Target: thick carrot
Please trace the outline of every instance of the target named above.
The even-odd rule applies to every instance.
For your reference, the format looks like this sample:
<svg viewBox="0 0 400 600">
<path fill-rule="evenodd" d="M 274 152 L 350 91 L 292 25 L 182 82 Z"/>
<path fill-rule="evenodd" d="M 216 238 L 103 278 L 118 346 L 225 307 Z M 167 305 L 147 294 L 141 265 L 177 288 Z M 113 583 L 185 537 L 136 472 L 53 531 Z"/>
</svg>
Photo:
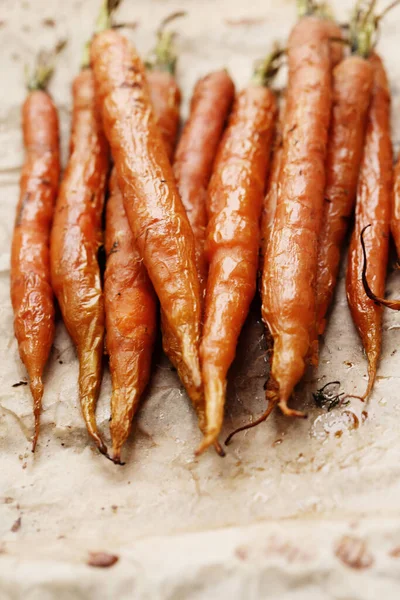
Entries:
<svg viewBox="0 0 400 600">
<path fill-rule="evenodd" d="M 127 216 L 141 255 L 159 299 L 164 316 L 174 337 L 174 343 L 169 356 L 175 365 L 199 415 L 201 427 L 204 420 L 204 411 L 202 405 L 202 385 L 198 353 L 200 329 L 200 293 L 195 261 L 194 237 L 178 192 L 166 150 L 154 117 L 142 63 L 135 50 L 124 37 L 115 31 L 110 30 L 95 36 L 91 49 L 91 56 L 102 112 L 104 128 L 111 146 Z"/>
<path fill-rule="evenodd" d="M 388 253 L 392 193 L 392 148 L 390 136 L 390 95 L 387 77 L 381 59 L 374 53 L 369 59 L 374 75 L 371 103 L 368 116 L 363 158 L 361 165 L 357 195 L 355 225 L 350 244 L 346 285 L 347 289 L 347 296 L 353 319 L 360 335 L 368 358 L 368 383 L 364 398 L 368 396 L 374 384 L 381 348 L 382 334 L 381 330 L 382 308 L 378 306 L 365 294 L 362 278 L 363 254 L 360 239 L 361 233 L 368 224 L 372 225 L 364 239 L 368 260 L 367 277 L 372 290 L 378 296 L 382 297 L 384 293 Z"/>
<path fill-rule="evenodd" d="M 95 417 L 95 408 L 101 383 L 104 342 L 104 311 L 98 255 L 98 251 L 102 241 L 102 215 L 107 175 L 109 166 L 107 144 L 96 107 L 93 75 L 91 69 L 83 69 L 73 82 L 73 112 L 72 116 L 71 153 L 59 193 L 51 236 L 51 268 L 53 288 L 59 303 L 65 325 L 77 349 L 79 361 L 79 386 L 81 407 L 88 431 L 101 452 L 106 454 L 106 447 L 98 432 Z"/>
<path fill-rule="evenodd" d="M 181 198 L 189 219 L 196 241 L 196 262 L 199 275 L 202 294 L 204 297 L 206 286 L 208 265 L 204 252 L 204 241 L 207 222 L 206 205 L 207 187 L 211 176 L 213 163 L 226 120 L 234 97 L 234 84 L 225 69 L 211 73 L 198 81 L 194 89 L 190 107 L 190 114 L 182 133 L 176 152 L 174 163 L 174 172 Z"/>
<path fill-rule="evenodd" d="M 155 293 L 130 228 L 123 204 L 123 197 L 118 185 L 117 174 L 114 168 L 110 180 L 110 197 L 107 204 L 106 221 L 106 245 L 107 259 L 104 283 L 104 292 L 107 348 L 110 359 L 110 367 L 113 389 L 111 404 L 111 422 L 110 427 L 113 446 L 113 461 L 121 465 L 121 449 L 130 433 L 133 417 L 138 407 L 140 398 L 148 382 L 150 375 L 152 352 L 156 335 L 157 311 L 157 303 Z M 155 49 L 157 60 L 147 65 L 147 69 L 151 68 L 147 75 L 154 112 L 170 161 L 172 161 L 179 123 L 180 90 L 173 74 L 176 60 L 171 47 L 165 45 L 162 35 L 157 44 L 163 43 L 164 51 L 159 57 Z"/>
<path fill-rule="evenodd" d="M 318 261 L 317 290 L 317 334 L 323 334 L 326 324 L 326 315 L 331 302 L 337 279 L 342 245 L 354 207 L 358 177 L 363 148 L 366 120 L 371 94 L 373 73 L 370 62 L 359 56 L 350 56 L 342 61 L 333 71 L 333 101 L 326 166 L 326 183 L 324 199 L 324 207 Z"/>
<path fill-rule="evenodd" d="M 121 449 L 129 434 L 133 416 L 137 409 L 140 397 L 149 380 L 150 374 L 152 351 L 156 335 L 157 313 L 156 297 L 128 223 L 123 204 L 123 199 L 117 181 L 117 175 L 114 168 L 110 181 L 110 196 L 107 203 L 105 244 L 107 257 L 104 285 L 104 299 L 105 303 L 107 351 L 109 355 L 113 389 L 111 404 L 111 421 L 110 426 L 113 445 L 113 460 L 119 464 Z"/>
<path fill-rule="evenodd" d="M 12 242 L 11 261 L 11 297 L 14 314 L 14 328 L 19 348 L 20 357 L 28 372 L 34 405 L 35 430 L 32 447 L 33 452 L 38 441 L 43 390 L 42 374 L 53 342 L 55 327 L 55 313 L 50 278 L 49 247 L 50 231 L 60 172 L 58 115 L 52 99 L 44 89 L 51 71 L 39 70 L 46 77 L 33 79 L 29 88 L 29 93 L 22 107 L 22 121 L 24 144 L 26 153 L 20 181 L 20 193 Z"/>
<path fill-rule="evenodd" d="M 276 109 L 275 95 L 267 85 L 269 79 L 257 72 L 254 81 L 237 95 L 228 124 L 219 147 L 208 191 L 207 206 L 209 218 L 206 240 L 206 252 L 210 266 L 206 295 L 204 331 L 200 349 L 205 396 L 207 423 L 207 433 L 198 451 L 202 451 L 216 440 L 222 425 L 227 373 L 235 355 L 237 341 L 256 289 L 256 283 L 260 234 L 259 223 L 270 153 Z"/>
<path fill-rule="evenodd" d="M 288 42 L 288 57 L 289 75 L 286 99 L 282 162 L 280 171 L 279 194 L 273 226 L 268 244 L 268 252 L 265 258 L 262 282 L 262 316 L 272 335 L 274 342 L 271 375 L 275 398 L 284 413 L 295 417 L 303 414 L 288 408 L 287 403 L 295 386 L 303 375 L 315 328 L 316 306 L 315 288 L 317 269 L 318 243 L 323 206 L 323 198 L 325 182 L 325 160 L 331 104 L 331 70 L 330 45 L 323 20 L 312 16 L 302 18 L 293 29 Z"/>
</svg>

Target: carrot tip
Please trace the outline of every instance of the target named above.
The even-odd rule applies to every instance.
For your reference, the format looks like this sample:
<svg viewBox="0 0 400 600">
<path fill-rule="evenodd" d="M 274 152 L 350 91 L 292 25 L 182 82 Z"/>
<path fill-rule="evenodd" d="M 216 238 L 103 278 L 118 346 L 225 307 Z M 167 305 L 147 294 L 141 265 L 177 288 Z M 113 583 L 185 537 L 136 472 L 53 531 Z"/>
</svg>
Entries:
<svg viewBox="0 0 400 600">
<path fill-rule="evenodd" d="M 195 456 L 199 456 L 212 445 L 216 443 L 215 436 L 216 438 L 217 432 L 218 431 L 211 431 L 206 434 L 199 446 L 196 450 L 195 452 Z"/>
<path fill-rule="evenodd" d="M 282 412 L 285 416 L 304 419 L 308 418 L 308 415 L 302 411 L 297 411 L 299 410 L 292 409 L 287 406 L 286 402 L 279 402 L 278 405 Z"/>
</svg>

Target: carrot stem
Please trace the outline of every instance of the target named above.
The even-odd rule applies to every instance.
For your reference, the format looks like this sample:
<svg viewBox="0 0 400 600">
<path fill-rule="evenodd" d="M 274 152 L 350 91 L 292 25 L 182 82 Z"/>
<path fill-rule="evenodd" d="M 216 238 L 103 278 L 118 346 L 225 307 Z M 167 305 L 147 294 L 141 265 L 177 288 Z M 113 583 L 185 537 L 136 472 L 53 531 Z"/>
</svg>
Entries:
<svg viewBox="0 0 400 600">
<path fill-rule="evenodd" d="M 60 40 L 52 51 L 45 51 L 43 50 L 38 54 L 35 66 L 31 74 L 27 65 L 25 71 L 26 86 L 29 91 L 42 90 L 46 90 L 48 84 L 53 74 L 54 70 L 55 60 L 58 54 L 62 51 L 66 44 L 66 40 Z"/>
<path fill-rule="evenodd" d="M 271 53 L 263 60 L 256 63 L 252 78 L 252 82 L 257 85 L 268 87 L 280 69 L 282 62 L 282 58 L 286 51 L 286 50 L 280 47 L 278 43 L 276 43 Z"/>
<path fill-rule="evenodd" d="M 170 15 L 162 21 L 157 31 L 157 44 L 150 52 L 145 62 L 146 69 L 150 70 L 164 71 L 174 75 L 176 70 L 177 56 L 176 50 L 174 44 L 176 33 L 173 31 L 167 31 L 166 27 L 171 21 L 186 15 L 186 11 L 179 11 Z"/>
<path fill-rule="evenodd" d="M 120 4 L 122 0 L 103 0 L 95 24 L 94 35 L 111 28 L 113 24 L 113 14 Z M 85 43 L 83 53 L 81 64 L 81 69 L 90 68 L 90 47 L 93 35 L 89 40 Z"/>
</svg>

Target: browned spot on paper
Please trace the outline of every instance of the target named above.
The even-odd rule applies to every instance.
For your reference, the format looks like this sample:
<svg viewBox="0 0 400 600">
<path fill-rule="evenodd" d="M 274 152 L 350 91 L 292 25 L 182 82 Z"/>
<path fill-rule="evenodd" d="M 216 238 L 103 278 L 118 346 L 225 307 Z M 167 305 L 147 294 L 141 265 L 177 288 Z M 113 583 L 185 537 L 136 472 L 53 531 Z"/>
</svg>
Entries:
<svg viewBox="0 0 400 600">
<path fill-rule="evenodd" d="M 400 546 L 396 546 L 398 547 L 394 547 L 389 553 L 390 556 L 394 558 L 400 558 Z"/>
<path fill-rule="evenodd" d="M 231 26 L 249 26 L 254 25 L 261 24 L 265 22 L 265 18 L 261 17 L 244 17 L 240 18 L 229 18 L 225 19 L 225 21 L 226 25 Z"/>
<path fill-rule="evenodd" d="M 364 410 L 363 412 L 362 410 L 361 417 L 361 422 L 364 423 L 368 418 L 368 412 Z"/>
<path fill-rule="evenodd" d="M 22 520 L 21 517 L 18 517 L 18 518 L 13 524 L 11 528 L 11 532 L 17 532 L 21 527 Z"/>
<path fill-rule="evenodd" d="M 268 555 L 282 556 L 289 563 L 306 562 L 312 559 L 312 555 L 307 551 L 299 547 L 289 540 L 279 539 L 275 537 L 271 537 L 265 549 L 265 553 Z"/>
<path fill-rule="evenodd" d="M 14 502 L 14 498 L 10 497 L 4 497 L 3 499 L 3 503 L 6 504 L 12 504 Z"/>
<path fill-rule="evenodd" d="M 89 557 L 87 564 L 90 566 L 101 568 L 107 568 L 113 566 L 120 558 L 116 555 L 111 554 L 104 552 L 90 552 Z"/>
<path fill-rule="evenodd" d="M 247 560 L 248 556 L 248 550 L 247 548 L 243 546 L 240 546 L 235 549 L 235 554 L 237 558 L 243 561 Z"/>
<path fill-rule="evenodd" d="M 47 18 L 42 20 L 42 24 L 47 27 L 51 27 L 51 28 L 55 27 L 56 23 L 54 19 L 50 18 Z"/>
<path fill-rule="evenodd" d="M 347 410 L 342 413 L 347 419 L 349 423 L 348 428 L 350 430 L 357 429 L 359 426 L 359 420 L 356 414 L 351 411 Z"/>
<path fill-rule="evenodd" d="M 335 555 L 348 567 L 359 570 L 370 568 L 374 562 L 374 558 L 368 548 L 365 540 L 355 536 L 343 536 L 336 545 L 335 550 Z"/>
<path fill-rule="evenodd" d="M 274 447 L 279 445 L 284 441 L 280 438 L 279 438 L 275 440 L 272 445 Z"/>
</svg>

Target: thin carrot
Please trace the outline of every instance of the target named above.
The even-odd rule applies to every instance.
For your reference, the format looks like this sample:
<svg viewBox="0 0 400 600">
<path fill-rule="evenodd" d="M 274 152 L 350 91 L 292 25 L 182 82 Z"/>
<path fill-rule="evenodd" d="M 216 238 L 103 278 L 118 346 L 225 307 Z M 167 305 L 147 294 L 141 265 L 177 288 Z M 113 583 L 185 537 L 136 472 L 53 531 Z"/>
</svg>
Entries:
<svg viewBox="0 0 400 600">
<path fill-rule="evenodd" d="M 289 75 L 286 100 L 282 158 L 277 206 L 262 277 L 262 316 L 272 335 L 274 342 L 270 387 L 274 390 L 273 403 L 277 402 L 284 413 L 291 416 L 304 416 L 303 414 L 286 406 L 295 386 L 303 375 L 313 336 L 316 314 L 315 284 L 317 271 L 318 241 L 322 214 L 325 179 L 325 160 L 331 104 L 331 70 L 330 43 L 326 33 L 325 22 L 317 17 L 304 16 L 294 28 L 288 41 L 288 57 Z"/>
<path fill-rule="evenodd" d="M 89 433 L 95 442 L 100 452 L 108 456 L 106 447 L 98 431 L 95 416 L 95 410 L 101 382 L 104 345 L 104 307 L 98 256 L 98 251 L 102 241 L 102 217 L 106 184 L 109 167 L 108 148 L 96 102 L 93 72 L 84 63 L 72 86 L 73 102 L 72 127 L 70 148 L 71 152 L 58 197 L 51 237 L 51 263 L 52 285 L 59 303 L 64 322 L 77 350 L 79 362 L 79 390 L 82 413 Z M 105 2 L 96 27 L 107 26 L 109 16 L 102 21 L 104 14 L 108 10 Z"/>
<path fill-rule="evenodd" d="M 14 328 L 19 348 L 20 357 L 28 372 L 34 404 L 35 429 L 31 451 L 35 451 L 40 429 L 40 419 L 43 391 L 42 375 L 51 349 L 55 330 L 55 316 L 53 296 L 50 279 L 49 248 L 50 229 L 53 216 L 54 204 L 58 189 L 60 169 L 59 150 L 59 129 L 57 112 L 51 97 L 46 91 L 46 86 L 53 69 L 42 52 L 34 78 L 28 85 L 29 92 L 22 108 L 22 121 L 24 144 L 26 153 L 20 181 L 20 193 L 12 242 L 11 261 L 11 297 L 14 314 Z"/>
<path fill-rule="evenodd" d="M 116 172 L 114 168 L 110 180 L 110 196 L 107 203 L 105 244 L 107 257 L 104 285 L 104 300 L 105 304 L 107 349 L 110 359 L 110 368 L 113 389 L 111 403 L 111 420 L 110 427 L 113 446 L 113 461 L 120 464 L 121 448 L 129 435 L 133 417 L 137 409 L 140 398 L 148 382 L 150 374 L 152 351 L 156 335 L 157 315 L 157 306 L 156 297 L 128 223 L 123 204 L 123 199 L 118 185 Z"/>
<path fill-rule="evenodd" d="M 374 54 L 369 59 L 374 75 L 372 96 L 367 125 L 365 144 L 358 185 L 355 224 L 350 246 L 346 284 L 347 288 L 347 296 L 353 319 L 361 337 L 368 359 L 368 384 L 363 398 L 367 398 L 373 387 L 380 355 L 382 335 L 381 327 L 382 315 L 382 308 L 374 303 L 365 293 L 362 280 L 363 250 L 360 244 L 360 236 L 366 225 L 372 224 L 368 237 L 364 238 L 368 259 L 368 268 L 366 273 L 372 290 L 379 297 L 384 296 L 388 251 L 392 189 L 392 149 L 390 137 L 390 96 L 388 83 L 383 64 L 378 55 Z"/>
<path fill-rule="evenodd" d="M 184 15 L 185 13 L 179 12 L 171 15 L 162 22 L 157 32 L 157 44 L 145 63 L 151 101 L 154 108 L 157 124 L 162 136 L 171 164 L 173 159 L 180 119 L 180 111 L 181 93 L 175 76 L 177 57 L 173 42 L 175 33 L 166 29 L 166 25 L 173 19 Z"/>
<path fill-rule="evenodd" d="M 143 65 L 135 50 L 123 36 L 110 30 L 95 36 L 91 49 L 91 56 L 102 113 L 104 128 L 111 146 L 119 183 L 124 199 L 125 210 L 138 247 L 161 304 L 162 311 L 170 329 L 174 334 L 174 343 L 170 355 L 199 415 L 200 426 L 204 426 L 204 410 L 202 404 L 202 385 L 199 360 L 200 310 L 200 293 L 195 261 L 194 237 L 178 192 L 166 150 L 155 120 L 149 94 Z"/>
<path fill-rule="evenodd" d="M 263 203 L 261 218 L 261 231 L 260 260 L 259 266 L 262 273 L 266 253 L 273 226 L 279 192 L 280 173 L 283 150 L 283 137 L 284 107 L 285 101 L 283 97 L 279 107 L 279 114 L 275 130 L 272 151 L 271 165 L 267 183 L 267 188 Z"/>
<path fill-rule="evenodd" d="M 225 123 L 231 107 L 234 95 L 234 85 L 229 75 L 224 69 L 209 74 L 196 83 L 193 94 L 190 107 L 190 114 L 182 133 L 176 152 L 173 168 L 179 191 L 196 239 L 196 262 L 200 280 L 200 284 L 203 298 L 205 294 L 208 266 L 204 251 L 205 232 L 207 224 L 206 203 L 207 188 L 211 175 L 214 160 Z"/>
<path fill-rule="evenodd" d="M 333 296 L 339 269 L 341 249 L 355 203 L 358 177 L 362 155 L 367 114 L 370 101 L 373 74 L 370 62 L 359 56 L 352 55 L 346 58 L 333 71 L 333 101 L 326 166 L 326 184 L 324 198 L 324 207 L 318 261 L 317 290 L 317 332 L 322 335 L 326 326 L 326 315 Z"/>
<path fill-rule="evenodd" d="M 134 415 L 137 410 L 140 398 L 148 382 L 150 375 L 152 352 L 156 335 L 157 313 L 157 303 L 156 296 L 129 225 L 123 204 L 123 198 L 119 188 L 115 168 L 109 182 L 110 197 L 107 204 L 106 221 L 106 248 L 107 258 L 104 282 L 104 292 L 107 348 L 110 359 L 110 367 L 113 389 L 111 401 L 111 422 L 110 427 L 113 446 L 113 461 L 121 465 L 121 449 L 129 435 Z M 154 112 L 170 161 L 173 155 L 179 122 L 180 91 L 174 75 L 176 56 L 171 45 L 172 39 L 169 35 L 169 43 L 164 38 L 166 33 L 164 27 L 158 33 L 159 40 L 154 52 L 156 59 L 146 66 L 151 70 L 147 75 Z"/>
<path fill-rule="evenodd" d="M 206 296 L 204 331 L 200 349 L 207 418 L 207 432 L 197 453 L 202 452 L 217 439 L 222 425 L 227 373 L 235 354 L 238 337 L 245 320 L 256 289 L 256 282 L 260 233 L 259 223 L 270 153 L 276 110 L 275 95 L 268 86 L 271 72 L 274 72 L 277 56 L 273 55 L 263 65 L 256 69 L 252 83 L 236 96 L 231 115 L 219 147 L 208 191 L 207 206 L 209 218 L 206 240 L 206 251 L 210 266 Z"/>
</svg>

